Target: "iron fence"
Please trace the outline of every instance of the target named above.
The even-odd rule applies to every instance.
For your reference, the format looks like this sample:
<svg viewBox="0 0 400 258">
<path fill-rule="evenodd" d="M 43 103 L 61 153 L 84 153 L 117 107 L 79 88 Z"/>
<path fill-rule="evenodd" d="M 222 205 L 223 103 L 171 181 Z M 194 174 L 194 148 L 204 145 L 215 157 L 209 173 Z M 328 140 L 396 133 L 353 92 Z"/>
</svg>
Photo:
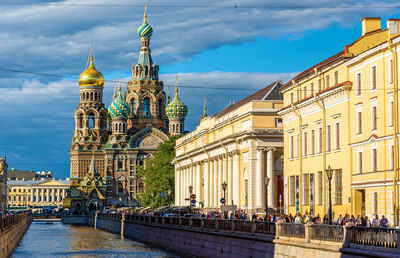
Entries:
<svg viewBox="0 0 400 258">
<path fill-rule="evenodd" d="M 272 222 L 255 222 L 256 224 L 256 228 L 255 232 L 257 233 L 261 233 L 271 235 L 275 235 L 276 231 L 276 223 Z"/>
<path fill-rule="evenodd" d="M 287 223 L 281 223 L 281 233 L 279 233 L 283 236 L 301 238 L 305 238 L 305 228 L 303 224 Z"/>
<path fill-rule="evenodd" d="M 351 243 L 362 245 L 374 246 L 390 248 L 397 248 L 397 230 L 394 228 L 388 228 L 366 227 L 352 227 L 352 236 Z"/>
<path fill-rule="evenodd" d="M 235 220 L 235 231 L 247 232 L 251 232 L 252 230 L 252 226 L 253 222 L 251 221 L 239 220 Z"/>
<path fill-rule="evenodd" d="M 311 227 L 311 239 L 316 240 L 328 241 L 333 242 L 343 242 L 344 236 L 344 231 L 343 226 L 339 225 L 335 225 L 317 224 L 312 224 Z"/>
</svg>

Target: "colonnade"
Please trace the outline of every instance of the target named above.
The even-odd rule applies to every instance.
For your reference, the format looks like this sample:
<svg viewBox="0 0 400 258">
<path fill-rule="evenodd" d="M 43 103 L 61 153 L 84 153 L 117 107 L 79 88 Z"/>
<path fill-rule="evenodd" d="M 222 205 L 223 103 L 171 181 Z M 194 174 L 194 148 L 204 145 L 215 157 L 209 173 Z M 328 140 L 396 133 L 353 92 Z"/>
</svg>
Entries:
<svg viewBox="0 0 400 258">
<path fill-rule="evenodd" d="M 55 188 L 47 187 L 43 188 L 39 187 L 33 187 L 31 191 L 31 201 L 35 203 L 42 203 L 55 202 L 59 202 L 63 201 L 61 200 L 66 197 L 66 189 L 64 188 Z"/>
<path fill-rule="evenodd" d="M 190 198 L 189 186 L 192 186 L 192 194 L 196 194 L 196 206 L 199 207 L 199 202 L 202 202 L 204 208 L 217 208 L 221 206 L 220 199 L 225 195 L 221 184 L 226 183 L 225 198 L 227 206 L 233 204 L 239 207 L 245 207 L 245 198 L 247 197 L 249 201 L 249 208 L 261 208 L 265 207 L 265 188 L 264 179 L 266 175 L 270 180 L 268 187 L 268 202 L 270 207 L 276 207 L 275 202 L 275 188 L 274 163 L 274 156 L 275 148 L 269 147 L 263 147 L 253 150 L 257 151 L 256 160 L 254 161 L 250 157 L 249 163 L 255 163 L 255 166 L 249 166 L 248 178 L 245 178 L 243 174 L 240 161 L 241 157 L 240 152 L 236 150 L 213 156 L 199 161 L 193 162 L 193 158 L 188 157 L 189 162 L 185 162 L 186 166 L 179 166 L 183 163 L 176 162 L 175 167 L 175 178 L 176 190 L 175 203 L 180 206 L 188 206 L 193 198 Z M 249 192 L 244 193 L 244 182 L 248 179 Z M 256 171 L 251 171 L 253 167 Z"/>
</svg>

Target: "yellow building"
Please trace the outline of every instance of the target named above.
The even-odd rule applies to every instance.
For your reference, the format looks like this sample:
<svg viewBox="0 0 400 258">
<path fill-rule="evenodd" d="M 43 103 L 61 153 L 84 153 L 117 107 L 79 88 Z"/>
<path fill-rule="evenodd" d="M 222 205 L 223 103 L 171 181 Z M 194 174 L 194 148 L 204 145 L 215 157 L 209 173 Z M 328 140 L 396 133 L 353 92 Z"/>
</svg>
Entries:
<svg viewBox="0 0 400 258">
<path fill-rule="evenodd" d="M 193 187 L 192 194 L 196 194 L 196 207 L 203 207 L 207 210 L 215 210 L 221 207 L 220 199 L 225 195 L 222 187 L 223 181 L 227 184 L 225 194 L 226 204 L 237 205 L 237 208 L 247 210 L 251 212 L 258 210 L 264 210 L 266 205 L 266 188 L 263 181 L 267 177 L 271 179 L 268 186 L 269 196 L 268 201 L 269 207 L 278 209 L 279 205 L 283 206 L 283 179 L 282 174 L 283 134 L 281 120 L 276 112 L 282 108 L 282 96 L 278 90 L 282 84 L 278 81 L 230 106 L 213 116 L 207 116 L 205 108 L 203 116 L 195 130 L 178 139 L 176 143 L 176 157 L 173 162 L 175 166 L 175 204 L 181 206 L 188 206 L 190 197 L 189 186 Z"/>
<path fill-rule="evenodd" d="M 31 206 L 29 207 L 37 206 L 56 206 L 61 207 L 63 198 L 66 197 L 67 191 L 69 187 L 69 181 L 65 180 L 61 181 L 62 180 L 8 180 L 8 207 L 25 206 Z"/>
<path fill-rule="evenodd" d="M 399 31 L 399 20 L 389 18 L 386 29 L 382 30 L 380 18 L 363 18 L 362 23 L 362 36 L 339 53 L 312 67 L 301 73 L 281 88 L 284 98 L 284 107 L 279 113 L 283 119 L 285 135 L 285 156 L 284 160 L 285 182 L 285 194 L 289 200 L 286 210 L 290 213 L 311 211 L 322 216 L 327 213 L 329 199 L 326 174 L 325 172 L 329 166 L 334 170 L 332 182 L 332 200 L 334 217 L 347 213 L 357 215 L 386 215 L 393 225 L 397 204 L 396 191 L 393 186 L 398 180 L 398 175 L 392 171 L 398 171 L 398 137 L 393 137 L 398 130 L 398 54 L 400 42 Z"/>
</svg>

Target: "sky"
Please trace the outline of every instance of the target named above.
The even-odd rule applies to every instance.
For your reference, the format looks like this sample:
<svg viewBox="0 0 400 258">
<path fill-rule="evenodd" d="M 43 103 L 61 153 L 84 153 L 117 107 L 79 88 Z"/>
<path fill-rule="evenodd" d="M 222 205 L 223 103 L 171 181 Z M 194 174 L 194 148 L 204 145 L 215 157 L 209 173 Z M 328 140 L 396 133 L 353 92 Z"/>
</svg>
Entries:
<svg viewBox="0 0 400 258">
<path fill-rule="evenodd" d="M 207 96 L 208 112 L 211 115 L 277 80 L 288 81 L 298 73 L 342 50 L 361 35 L 361 18 L 366 17 L 382 17 L 382 27 L 386 27 L 386 18 L 400 18 L 400 3 L 396 1 L 368 0 L 341 0 L 337 1 L 321 0 L 286 1 L 250 0 L 180 0 L 172 1 L 148 0 L 148 22 L 154 28 L 150 44 L 154 62 L 160 66 L 160 79 L 174 86 L 176 74 L 179 79 L 179 97 L 188 105 L 189 112 L 185 122 L 186 129 L 193 130 L 202 114 L 203 106 L 203 96 Z M 0 78 L 0 158 L 6 155 L 9 168 L 43 171 L 53 171 L 55 178 L 69 177 L 69 149 L 74 128 L 74 111 L 79 101 L 78 75 L 85 69 L 92 39 L 97 68 L 105 75 L 104 104 L 109 107 L 115 82 L 120 76 L 124 82 L 129 80 L 132 65 L 137 62 L 140 45 L 137 29 L 143 22 L 144 0 L 72 0 L 58 1 L 36 0 L 1 0 L 0 5 Z"/>
</svg>

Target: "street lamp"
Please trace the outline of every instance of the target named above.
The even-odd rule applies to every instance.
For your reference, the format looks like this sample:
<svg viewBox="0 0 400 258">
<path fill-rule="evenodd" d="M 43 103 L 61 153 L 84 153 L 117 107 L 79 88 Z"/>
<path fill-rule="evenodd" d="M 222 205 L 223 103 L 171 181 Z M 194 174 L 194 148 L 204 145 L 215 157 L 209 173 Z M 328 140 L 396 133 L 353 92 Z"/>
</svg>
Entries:
<svg viewBox="0 0 400 258">
<path fill-rule="evenodd" d="M 227 185 L 225 181 L 222 183 L 222 187 L 224 194 L 224 196 L 223 197 L 225 201 L 224 206 L 226 202 L 225 197 L 225 193 Z"/>
<path fill-rule="evenodd" d="M 331 182 L 333 174 L 333 170 L 331 169 L 330 164 L 326 170 L 326 175 L 329 181 L 329 221 L 330 225 L 332 221 L 332 211 L 331 194 Z"/>
<path fill-rule="evenodd" d="M 189 196 L 190 194 L 189 199 L 189 213 L 191 213 L 191 205 L 190 201 L 193 189 L 193 186 L 191 185 L 188 187 L 189 191 Z"/>
<path fill-rule="evenodd" d="M 266 210 L 266 216 L 268 220 L 268 214 L 269 216 L 268 211 L 268 187 L 270 180 L 270 178 L 266 177 L 264 178 L 264 182 L 266 189 L 266 207 L 265 212 Z"/>
</svg>

